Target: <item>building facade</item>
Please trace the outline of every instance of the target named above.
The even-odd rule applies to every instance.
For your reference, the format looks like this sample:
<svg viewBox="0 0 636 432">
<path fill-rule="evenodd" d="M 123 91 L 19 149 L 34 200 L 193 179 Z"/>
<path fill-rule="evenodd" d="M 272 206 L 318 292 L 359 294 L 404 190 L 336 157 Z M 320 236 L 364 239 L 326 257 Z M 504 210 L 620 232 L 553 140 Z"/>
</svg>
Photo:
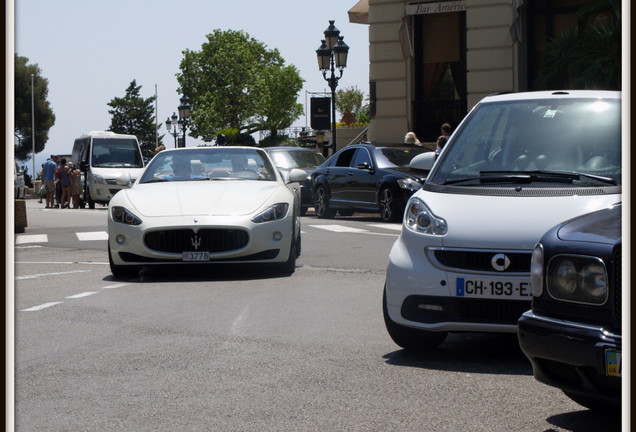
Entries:
<svg viewBox="0 0 636 432">
<path fill-rule="evenodd" d="M 591 0 L 453 0 L 443 1 L 361 0 L 349 12 L 350 21 L 369 26 L 369 95 L 371 115 L 368 137 L 373 143 L 400 143 L 407 131 L 414 131 L 423 142 L 434 142 L 440 132 L 440 124 L 449 122 L 454 128 L 472 107 L 483 97 L 494 93 L 542 90 L 539 79 L 544 62 L 547 42 L 563 30 L 577 24 L 576 12 Z"/>
</svg>

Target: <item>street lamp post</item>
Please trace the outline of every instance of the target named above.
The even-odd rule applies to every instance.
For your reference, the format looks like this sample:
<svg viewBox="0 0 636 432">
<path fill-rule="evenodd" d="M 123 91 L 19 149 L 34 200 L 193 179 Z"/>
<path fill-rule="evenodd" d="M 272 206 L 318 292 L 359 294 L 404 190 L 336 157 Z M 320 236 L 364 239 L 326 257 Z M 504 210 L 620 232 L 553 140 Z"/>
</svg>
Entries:
<svg viewBox="0 0 636 432">
<path fill-rule="evenodd" d="M 318 61 L 319 69 L 322 73 L 323 77 L 328 83 L 331 90 L 332 133 L 332 142 L 328 147 L 332 148 L 335 153 L 336 146 L 336 107 L 335 102 L 337 85 L 339 80 L 343 74 L 343 69 L 346 68 L 349 48 L 344 42 L 339 30 L 334 25 L 335 20 L 329 20 L 329 26 L 324 32 L 325 39 L 322 40 L 320 46 L 316 51 Z M 336 68 L 340 73 L 336 77 Z M 329 77 L 326 75 L 329 70 L 331 73 Z M 324 152 L 326 147 L 322 147 Z"/>
<path fill-rule="evenodd" d="M 177 127 L 177 121 L 178 117 L 177 117 L 176 113 L 173 113 L 172 117 L 168 117 L 165 123 L 169 134 L 171 134 L 174 138 L 174 147 L 177 148 L 177 137 L 180 133 L 180 132 Z"/>
<path fill-rule="evenodd" d="M 166 121 L 166 127 L 175 140 L 175 147 L 185 147 L 186 143 L 186 135 L 187 129 L 190 119 L 192 107 L 187 96 L 183 95 L 180 99 L 180 104 L 178 108 L 179 115 L 177 120 L 177 113 L 173 113 L 172 117 L 168 117 Z M 179 135 L 183 135 L 180 138 Z"/>
</svg>

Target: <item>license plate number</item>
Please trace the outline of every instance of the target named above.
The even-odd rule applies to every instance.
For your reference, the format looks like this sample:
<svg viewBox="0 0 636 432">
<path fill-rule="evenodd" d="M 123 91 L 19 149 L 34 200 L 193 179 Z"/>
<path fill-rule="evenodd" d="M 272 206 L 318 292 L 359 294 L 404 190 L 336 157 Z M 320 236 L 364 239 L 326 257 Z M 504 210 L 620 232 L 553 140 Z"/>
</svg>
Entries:
<svg viewBox="0 0 636 432">
<path fill-rule="evenodd" d="M 606 372 L 607 376 L 621 377 L 622 371 L 621 355 L 621 351 L 609 350 L 605 350 L 605 356 Z"/>
<path fill-rule="evenodd" d="M 190 262 L 194 262 L 209 261 L 209 252 L 205 251 L 185 251 L 182 256 L 182 260 L 185 261 Z"/>
<path fill-rule="evenodd" d="M 530 300 L 532 293 L 529 281 L 523 280 L 499 280 L 472 278 L 456 278 L 456 296 L 460 297 L 479 298 L 498 298 Z"/>
</svg>

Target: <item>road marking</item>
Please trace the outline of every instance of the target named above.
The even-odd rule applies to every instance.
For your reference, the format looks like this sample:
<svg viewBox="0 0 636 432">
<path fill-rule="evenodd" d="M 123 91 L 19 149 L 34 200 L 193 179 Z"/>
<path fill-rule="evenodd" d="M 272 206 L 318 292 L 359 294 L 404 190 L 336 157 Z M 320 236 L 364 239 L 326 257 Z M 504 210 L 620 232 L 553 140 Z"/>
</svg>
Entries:
<svg viewBox="0 0 636 432">
<path fill-rule="evenodd" d="M 39 311 L 46 308 L 57 305 L 57 304 L 61 304 L 63 302 L 51 302 L 21 310 L 26 312 L 35 311 Z"/>
<path fill-rule="evenodd" d="M 15 278 L 16 280 L 33 279 L 41 277 L 44 277 L 58 275 L 62 275 L 76 273 L 90 272 L 90 270 L 73 270 L 75 271 L 55 272 L 29 275 L 17 276 Z"/>
<path fill-rule="evenodd" d="M 368 226 L 384 229 L 399 231 L 401 231 L 403 225 L 399 224 L 392 224 L 386 223 L 388 224 L 368 224 Z"/>
<path fill-rule="evenodd" d="M 45 234 L 41 234 L 39 235 L 24 235 L 16 236 L 15 243 L 16 245 L 20 244 L 31 243 L 35 243 L 48 242 L 48 236 Z"/>
<path fill-rule="evenodd" d="M 128 283 L 121 283 L 119 284 L 111 285 L 100 288 L 103 289 L 114 289 L 119 288 L 130 284 Z"/>
<path fill-rule="evenodd" d="M 108 236 L 107 232 L 103 231 L 99 231 L 97 232 L 80 232 L 76 233 L 78 240 L 83 241 L 108 240 Z"/>
<path fill-rule="evenodd" d="M 84 292 L 82 293 L 81 293 L 65 297 L 65 298 L 70 299 L 74 299 L 86 297 L 98 293 L 96 292 Z"/>
<path fill-rule="evenodd" d="M 369 232 L 366 230 L 349 227 L 341 225 L 333 224 L 335 225 L 309 225 L 310 227 L 327 230 L 329 231 L 336 232 L 344 233 L 345 232 L 358 233 Z"/>
</svg>

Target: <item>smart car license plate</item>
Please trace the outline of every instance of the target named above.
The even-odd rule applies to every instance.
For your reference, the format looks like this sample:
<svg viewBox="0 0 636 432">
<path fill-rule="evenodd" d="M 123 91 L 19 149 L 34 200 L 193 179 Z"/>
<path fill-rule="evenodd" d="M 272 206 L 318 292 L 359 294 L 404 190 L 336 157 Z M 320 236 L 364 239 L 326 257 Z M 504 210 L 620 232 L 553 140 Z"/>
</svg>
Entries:
<svg viewBox="0 0 636 432">
<path fill-rule="evenodd" d="M 184 251 L 182 257 L 183 261 L 192 262 L 210 261 L 209 260 L 209 252 L 205 251 Z"/>
<path fill-rule="evenodd" d="M 514 300 L 529 300 L 532 294 L 529 280 L 497 280 L 481 278 L 456 278 L 456 296 L 460 297 L 479 298 L 502 298 Z"/>
<path fill-rule="evenodd" d="M 605 358 L 606 372 L 607 376 L 620 377 L 622 372 L 621 355 L 621 351 L 611 350 L 605 350 Z"/>
</svg>

